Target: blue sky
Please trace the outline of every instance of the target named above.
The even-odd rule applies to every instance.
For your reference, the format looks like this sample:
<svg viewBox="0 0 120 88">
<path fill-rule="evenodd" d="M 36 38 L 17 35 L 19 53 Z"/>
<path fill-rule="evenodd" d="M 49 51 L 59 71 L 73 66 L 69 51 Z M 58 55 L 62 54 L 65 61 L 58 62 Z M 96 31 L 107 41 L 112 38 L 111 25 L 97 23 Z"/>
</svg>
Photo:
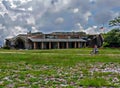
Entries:
<svg viewBox="0 0 120 88">
<path fill-rule="evenodd" d="M 0 0 L 0 42 L 2 43 L 5 38 L 8 38 L 17 35 L 21 33 L 27 33 L 28 31 L 37 32 L 39 31 L 44 33 L 59 32 L 69 32 L 74 31 L 76 32 L 83 31 L 90 34 L 100 33 L 103 32 L 103 30 L 99 30 L 100 27 L 104 25 L 104 33 L 105 32 L 109 31 L 111 28 L 109 28 L 108 23 L 109 21 L 118 16 L 120 16 L 120 0 Z"/>
</svg>

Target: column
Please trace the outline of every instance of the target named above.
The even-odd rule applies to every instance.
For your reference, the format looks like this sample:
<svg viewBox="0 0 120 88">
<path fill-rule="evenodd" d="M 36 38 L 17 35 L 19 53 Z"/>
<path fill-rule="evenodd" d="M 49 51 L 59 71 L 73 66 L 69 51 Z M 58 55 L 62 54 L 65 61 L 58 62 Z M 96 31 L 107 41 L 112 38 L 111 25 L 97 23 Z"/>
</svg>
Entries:
<svg viewBox="0 0 120 88">
<path fill-rule="evenodd" d="M 57 47 L 59 50 L 60 46 L 60 42 L 57 42 Z"/>
<path fill-rule="evenodd" d="M 69 48 L 69 44 L 70 43 L 66 42 L 66 48 Z"/>
<path fill-rule="evenodd" d="M 44 49 L 44 44 L 45 43 L 41 42 L 41 49 Z"/>
<path fill-rule="evenodd" d="M 51 49 L 51 42 L 49 42 L 49 49 Z"/>
<path fill-rule="evenodd" d="M 37 49 L 37 44 L 38 43 L 34 42 L 34 49 Z"/>
<path fill-rule="evenodd" d="M 77 47 L 77 43 L 75 41 L 74 46 L 75 49 Z"/>
<path fill-rule="evenodd" d="M 81 46 L 79 41 L 78 44 L 78 48 L 82 47 Z"/>
</svg>

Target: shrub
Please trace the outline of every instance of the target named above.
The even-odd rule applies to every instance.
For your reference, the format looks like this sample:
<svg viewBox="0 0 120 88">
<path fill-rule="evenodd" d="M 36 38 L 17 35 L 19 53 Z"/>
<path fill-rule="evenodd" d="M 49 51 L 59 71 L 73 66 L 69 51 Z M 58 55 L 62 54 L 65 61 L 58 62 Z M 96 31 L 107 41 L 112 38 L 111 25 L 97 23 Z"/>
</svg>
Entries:
<svg viewBox="0 0 120 88">
<path fill-rule="evenodd" d="M 8 46 L 4 46 L 3 49 L 8 49 L 9 51 L 10 47 Z"/>
</svg>

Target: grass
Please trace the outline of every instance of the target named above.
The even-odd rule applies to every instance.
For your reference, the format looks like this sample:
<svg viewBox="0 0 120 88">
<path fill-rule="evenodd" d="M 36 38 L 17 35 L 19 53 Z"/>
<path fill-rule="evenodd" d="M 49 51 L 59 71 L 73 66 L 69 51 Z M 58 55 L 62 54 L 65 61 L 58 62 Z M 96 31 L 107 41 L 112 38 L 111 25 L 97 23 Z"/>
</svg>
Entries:
<svg viewBox="0 0 120 88">
<path fill-rule="evenodd" d="M 93 87 L 120 87 L 120 74 L 119 76 L 120 70 L 120 49 L 112 49 L 108 48 L 104 49 L 99 49 L 99 51 L 100 51 L 98 55 L 90 55 L 91 48 L 84 48 L 80 49 L 63 49 L 43 50 L 0 50 L 0 88 L 7 88 L 11 87 L 14 88 L 23 87 L 38 88 L 42 87 L 57 88 L 55 87 L 62 88 L 75 88 L 80 87 L 84 88 Z"/>
</svg>

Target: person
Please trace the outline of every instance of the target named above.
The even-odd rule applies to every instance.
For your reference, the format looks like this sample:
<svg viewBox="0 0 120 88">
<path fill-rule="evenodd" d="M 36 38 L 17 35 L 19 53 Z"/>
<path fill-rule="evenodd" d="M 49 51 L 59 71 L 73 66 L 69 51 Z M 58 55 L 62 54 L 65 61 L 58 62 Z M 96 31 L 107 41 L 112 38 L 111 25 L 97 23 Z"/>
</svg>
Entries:
<svg viewBox="0 0 120 88">
<path fill-rule="evenodd" d="M 93 53 L 96 54 L 98 53 L 98 49 L 97 45 L 94 45 Z"/>
</svg>

